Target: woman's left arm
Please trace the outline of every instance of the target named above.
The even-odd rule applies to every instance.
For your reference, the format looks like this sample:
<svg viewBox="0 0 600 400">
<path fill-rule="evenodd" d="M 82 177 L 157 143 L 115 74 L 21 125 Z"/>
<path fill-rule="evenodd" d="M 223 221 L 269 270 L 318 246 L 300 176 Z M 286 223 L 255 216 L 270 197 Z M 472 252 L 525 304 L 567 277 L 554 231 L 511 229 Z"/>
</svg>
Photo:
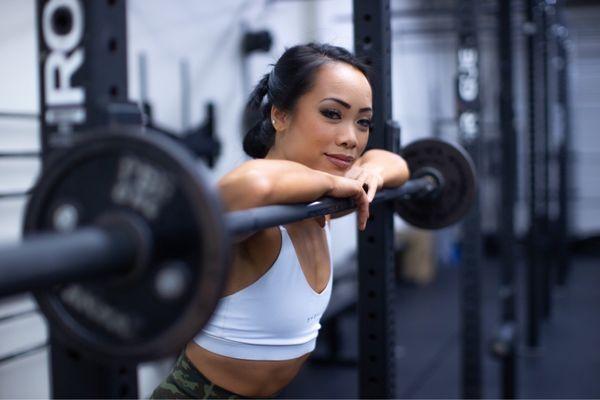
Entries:
<svg viewBox="0 0 600 400">
<path fill-rule="evenodd" d="M 400 186 L 408 180 L 410 175 L 407 164 L 402 157 L 392 152 L 378 149 L 374 149 L 366 152 L 359 158 L 345 175 L 346 177 L 357 180 L 360 182 L 367 192 L 368 201 L 371 202 L 375 196 L 376 192 L 384 187 L 395 187 Z M 347 215 L 354 211 L 343 211 L 330 216 L 334 219 Z"/>
<path fill-rule="evenodd" d="M 377 149 L 373 149 L 366 152 L 358 159 L 350 170 L 346 173 L 346 177 L 358 180 L 363 184 L 367 186 L 367 194 L 370 202 L 374 198 L 376 191 L 384 187 L 394 187 L 401 186 L 409 179 L 410 173 L 407 165 L 403 158 L 393 152 Z"/>
</svg>

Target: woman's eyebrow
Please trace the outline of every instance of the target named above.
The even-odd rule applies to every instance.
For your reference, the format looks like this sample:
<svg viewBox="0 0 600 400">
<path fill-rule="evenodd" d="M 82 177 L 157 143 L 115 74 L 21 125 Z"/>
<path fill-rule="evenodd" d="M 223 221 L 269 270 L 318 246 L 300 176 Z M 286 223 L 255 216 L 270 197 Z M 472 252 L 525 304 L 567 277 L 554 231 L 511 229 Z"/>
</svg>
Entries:
<svg viewBox="0 0 600 400">
<path fill-rule="evenodd" d="M 338 103 L 344 107 L 348 109 L 351 109 L 351 105 L 348 103 L 338 98 L 330 97 L 324 99 L 320 101 L 322 102 L 329 100 L 334 101 Z M 365 112 L 372 111 L 372 108 L 370 107 L 365 107 L 360 109 L 359 108 L 359 112 Z"/>
</svg>

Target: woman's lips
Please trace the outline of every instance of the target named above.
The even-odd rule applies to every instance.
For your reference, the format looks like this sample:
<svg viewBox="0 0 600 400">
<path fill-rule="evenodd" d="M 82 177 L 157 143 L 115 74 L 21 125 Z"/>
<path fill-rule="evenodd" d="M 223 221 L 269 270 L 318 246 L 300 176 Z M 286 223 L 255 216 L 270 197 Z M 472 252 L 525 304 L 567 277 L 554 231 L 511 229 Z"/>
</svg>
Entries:
<svg viewBox="0 0 600 400">
<path fill-rule="evenodd" d="M 328 154 L 326 153 L 325 155 L 328 160 L 333 164 L 339 168 L 344 169 L 348 169 L 352 164 L 354 160 L 354 158 L 350 156 L 341 155 L 335 154 Z"/>
</svg>

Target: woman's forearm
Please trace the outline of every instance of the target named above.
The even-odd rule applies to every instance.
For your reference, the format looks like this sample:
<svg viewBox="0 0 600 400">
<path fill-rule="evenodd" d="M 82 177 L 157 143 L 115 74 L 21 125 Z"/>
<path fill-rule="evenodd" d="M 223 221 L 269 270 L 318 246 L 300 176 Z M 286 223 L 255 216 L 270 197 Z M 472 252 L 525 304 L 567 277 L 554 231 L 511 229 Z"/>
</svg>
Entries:
<svg viewBox="0 0 600 400">
<path fill-rule="evenodd" d="M 269 160 L 261 159 L 247 162 L 222 178 L 219 182 L 219 190 L 226 210 L 232 211 L 274 204 L 281 204 L 312 201 L 325 195 L 331 191 L 334 184 L 332 176 L 324 172 L 314 170 L 295 162 L 283 160 Z"/>
<path fill-rule="evenodd" d="M 373 149 L 364 153 L 362 157 L 358 161 L 360 167 L 378 172 L 382 178 L 384 187 L 396 187 L 401 185 L 409 179 L 410 174 L 406 162 L 398 155 L 392 152 L 378 149 Z"/>
</svg>

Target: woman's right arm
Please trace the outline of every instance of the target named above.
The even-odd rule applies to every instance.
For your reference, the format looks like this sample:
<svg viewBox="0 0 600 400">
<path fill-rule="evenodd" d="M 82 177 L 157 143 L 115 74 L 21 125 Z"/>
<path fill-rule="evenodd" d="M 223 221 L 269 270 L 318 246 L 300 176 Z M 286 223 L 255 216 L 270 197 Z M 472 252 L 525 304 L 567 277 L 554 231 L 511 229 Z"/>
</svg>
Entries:
<svg viewBox="0 0 600 400">
<path fill-rule="evenodd" d="M 285 160 L 272 160 L 258 159 L 246 162 L 223 177 L 218 184 L 221 197 L 226 211 L 232 211 L 276 204 L 301 203 L 307 203 L 325 196 L 344 198 L 352 198 L 356 201 L 358 214 L 359 228 L 364 229 L 369 213 L 368 206 L 369 202 L 366 194 L 358 181 L 348 178 L 333 175 L 309 168 L 302 164 Z"/>
</svg>

